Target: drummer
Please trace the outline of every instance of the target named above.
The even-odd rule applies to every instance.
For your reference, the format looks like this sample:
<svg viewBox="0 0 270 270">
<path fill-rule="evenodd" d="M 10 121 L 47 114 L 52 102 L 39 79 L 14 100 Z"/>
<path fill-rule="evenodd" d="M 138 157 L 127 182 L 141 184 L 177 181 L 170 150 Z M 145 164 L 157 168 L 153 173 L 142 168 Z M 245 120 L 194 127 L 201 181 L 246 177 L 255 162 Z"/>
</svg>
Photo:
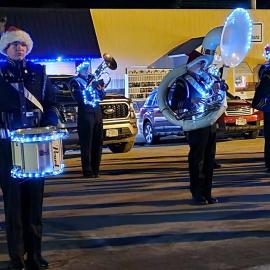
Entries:
<svg viewBox="0 0 270 270">
<path fill-rule="evenodd" d="M 12 165 L 12 159 L 9 132 L 21 128 L 29 128 L 52 125 L 57 125 L 58 121 L 55 105 L 55 95 L 54 90 L 46 76 L 44 67 L 25 60 L 25 56 L 31 52 L 33 45 L 33 41 L 28 33 L 15 27 L 10 27 L 7 31 L 2 34 L 0 41 L 0 53 L 6 56 L 6 61 L 0 65 L 0 162 L 0 183 L 3 193 L 5 212 L 8 249 L 10 259 L 10 263 L 8 269 L 28 269 L 35 270 L 43 269 L 48 267 L 48 263 L 41 255 L 42 223 L 42 207 L 44 187 L 44 179 L 32 179 L 28 178 L 23 180 L 12 178 L 10 173 Z"/>
</svg>

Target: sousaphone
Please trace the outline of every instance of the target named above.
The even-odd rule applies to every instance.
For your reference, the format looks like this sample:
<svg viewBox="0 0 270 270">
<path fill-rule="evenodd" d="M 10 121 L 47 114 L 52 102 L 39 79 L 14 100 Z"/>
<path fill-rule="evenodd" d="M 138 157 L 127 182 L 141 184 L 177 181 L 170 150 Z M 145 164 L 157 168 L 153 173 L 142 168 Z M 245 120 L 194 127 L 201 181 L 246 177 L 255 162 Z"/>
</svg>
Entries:
<svg viewBox="0 0 270 270">
<path fill-rule="evenodd" d="M 196 64 L 200 62 L 204 62 L 204 71 L 207 72 L 207 70 L 213 61 L 215 52 L 217 46 L 220 46 L 220 52 L 223 63 L 223 67 L 235 67 L 242 62 L 248 52 L 251 44 L 252 24 L 250 16 L 248 12 L 241 8 L 237 8 L 227 18 L 223 27 L 217 27 L 208 32 L 204 39 L 202 46 L 203 47 L 202 56 L 200 56 L 188 64 L 180 66 L 168 73 L 164 78 L 160 84 L 157 95 L 157 99 L 160 110 L 167 120 L 174 124 L 182 127 L 184 131 L 188 131 L 209 126 L 215 123 L 218 118 L 226 111 L 226 91 L 220 91 L 214 98 L 208 95 L 207 99 L 201 98 L 205 106 L 198 107 L 198 110 L 181 112 L 176 112 L 172 110 L 168 97 L 169 91 L 178 79 L 184 76 Z M 202 95 L 202 97 L 207 95 Z"/>
</svg>

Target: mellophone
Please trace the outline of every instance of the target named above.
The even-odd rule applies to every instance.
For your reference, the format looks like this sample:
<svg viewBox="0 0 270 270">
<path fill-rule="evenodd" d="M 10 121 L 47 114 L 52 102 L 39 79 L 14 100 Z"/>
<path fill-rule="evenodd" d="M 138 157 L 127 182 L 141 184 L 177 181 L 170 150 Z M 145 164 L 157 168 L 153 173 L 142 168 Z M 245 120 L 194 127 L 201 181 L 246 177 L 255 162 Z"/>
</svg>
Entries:
<svg viewBox="0 0 270 270">
<path fill-rule="evenodd" d="M 10 139 L 11 137 L 11 146 L 13 167 L 11 171 L 11 176 L 14 178 L 38 178 L 47 176 L 60 174 L 64 169 L 63 157 L 62 140 L 67 134 L 67 130 L 59 130 L 55 127 L 50 126 L 48 127 L 43 127 L 20 129 L 11 132 Z"/>
</svg>

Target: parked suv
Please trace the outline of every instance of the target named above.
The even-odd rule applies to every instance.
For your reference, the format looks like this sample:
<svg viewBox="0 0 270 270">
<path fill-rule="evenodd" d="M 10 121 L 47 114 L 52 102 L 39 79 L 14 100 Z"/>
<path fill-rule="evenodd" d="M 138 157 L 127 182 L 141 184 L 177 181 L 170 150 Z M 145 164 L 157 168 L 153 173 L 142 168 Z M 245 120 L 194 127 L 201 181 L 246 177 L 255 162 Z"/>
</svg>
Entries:
<svg viewBox="0 0 270 270">
<path fill-rule="evenodd" d="M 183 135 L 184 133 L 182 127 L 174 125 L 167 120 L 163 115 L 160 110 L 158 106 L 157 97 L 157 87 L 150 94 L 145 101 L 144 105 L 142 106 L 140 110 L 138 124 L 140 133 L 143 135 L 147 144 L 154 144 L 158 142 L 160 137 L 172 135 Z"/>
<path fill-rule="evenodd" d="M 122 153 L 130 151 L 134 144 L 136 135 L 138 131 L 136 121 L 136 117 L 131 100 L 123 96 L 110 94 L 111 95 L 106 95 L 105 99 L 100 104 L 102 109 L 103 121 L 103 145 L 105 145 L 114 153 Z M 69 132 L 69 136 L 63 142 L 64 146 L 64 150 L 79 148 L 79 142 L 77 130 L 77 115 L 78 109 L 76 101 L 74 99 L 68 86 L 68 82 L 72 76 L 64 75 L 60 76 L 50 76 L 53 85 L 57 87 L 57 101 L 59 105 L 60 120 L 59 127 L 67 129 Z"/>
<path fill-rule="evenodd" d="M 227 93 L 227 99 L 228 107 L 225 113 L 217 120 L 217 131 L 219 136 L 227 136 L 233 133 L 244 135 L 247 138 L 257 138 L 259 131 L 263 126 L 263 113 L 253 109 L 250 102 L 236 97 L 229 93 Z M 154 89 L 149 95 L 140 111 L 139 118 L 139 130 L 144 136 L 146 143 L 151 144 L 158 142 L 159 138 L 163 136 L 174 135 L 183 135 L 184 133 L 181 127 L 170 123 L 162 114 L 158 106 L 156 95 L 157 95 L 157 89 Z"/>
</svg>

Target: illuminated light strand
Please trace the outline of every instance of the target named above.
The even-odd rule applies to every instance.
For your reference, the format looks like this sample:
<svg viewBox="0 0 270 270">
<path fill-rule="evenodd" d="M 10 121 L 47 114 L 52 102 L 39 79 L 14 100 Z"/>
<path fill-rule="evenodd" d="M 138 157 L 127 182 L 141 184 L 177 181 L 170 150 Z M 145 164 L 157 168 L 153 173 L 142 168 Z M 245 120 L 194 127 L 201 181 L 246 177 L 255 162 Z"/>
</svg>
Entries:
<svg viewBox="0 0 270 270">
<path fill-rule="evenodd" d="M 64 164 L 62 163 L 59 170 L 48 171 L 38 172 L 33 172 L 27 173 L 23 172 L 20 168 L 16 167 L 11 170 L 11 175 L 13 178 L 17 178 L 21 179 L 28 178 L 34 179 L 35 178 L 41 178 L 50 176 L 54 176 L 62 173 L 64 169 Z"/>
<path fill-rule="evenodd" d="M 205 93 L 205 96 L 202 96 L 202 98 L 196 105 L 196 109 L 198 113 L 203 113 L 208 110 L 207 109 L 209 102 L 210 104 L 212 103 L 212 99 L 214 95 L 209 93 Z M 213 86 L 215 82 L 215 78 L 209 76 L 211 80 L 208 83 L 204 81 L 202 81 L 200 82 L 204 85 L 203 86 L 202 88 L 199 84 L 194 84 L 193 86 L 197 91 L 200 90 L 199 93 L 203 87 L 207 91 L 209 91 Z M 223 99 L 225 94 L 225 92 L 226 91 L 222 91 Z M 219 93 L 221 89 L 220 87 L 219 91 Z M 219 100 L 221 101 L 224 99 Z M 209 73 L 211 74 L 210 71 Z M 197 88 L 199 87 L 200 89 Z"/>
<path fill-rule="evenodd" d="M 264 49 L 263 57 L 267 60 L 269 60 L 270 58 L 270 48 L 269 44 L 267 44 Z"/>
<path fill-rule="evenodd" d="M 212 87 L 214 83 L 215 82 L 211 79 L 212 80 L 208 83 L 204 82 L 201 83 L 203 83 L 206 90 L 210 90 Z"/>
<path fill-rule="evenodd" d="M 32 62 L 66 62 L 83 61 L 90 61 L 94 59 L 100 59 L 97 57 L 73 57 L 65 58 L 60 56 L 56 58 L 32 58 L 26 59 Z M 6 62 L 6 59 L 0 59 L 0 62 Z"/>
<path fill-rule="evenodd" d="M 88 86 L 87 88 L 82 91 L 83 99 L 85 105 L 89 105 L 93 107 L 95 107 L 99 104 L 100 100 L 99 98 L 94 98 L 92 97 L 97 97 L 96 91 L 92 86 Z M 91 100 L 88 99 L 87 94 L 90 95 L 91 99 Z"/>
<path fill-rule="evenodd" d="M 61 130 L 53 134 L 44 135 L 44 134 L 39 135 L 33 134 L 16 134 L 15 130 L 10 133 L 10 137 L 11 141 L 15 142 L 24 143 L 30 143 L 43 142 L 47 142 L 61 139 L 67 136 L 68 134 L 69 133 L 65 130 Z"/>
<path fill-rule="evenodd" d="M 207 72 L 212 75 L 214 76 L 218 76 L 218 78 L 220 74 L 219 69 L 216 65 L 211 65 L 207 68 Z"/>
</svg>

